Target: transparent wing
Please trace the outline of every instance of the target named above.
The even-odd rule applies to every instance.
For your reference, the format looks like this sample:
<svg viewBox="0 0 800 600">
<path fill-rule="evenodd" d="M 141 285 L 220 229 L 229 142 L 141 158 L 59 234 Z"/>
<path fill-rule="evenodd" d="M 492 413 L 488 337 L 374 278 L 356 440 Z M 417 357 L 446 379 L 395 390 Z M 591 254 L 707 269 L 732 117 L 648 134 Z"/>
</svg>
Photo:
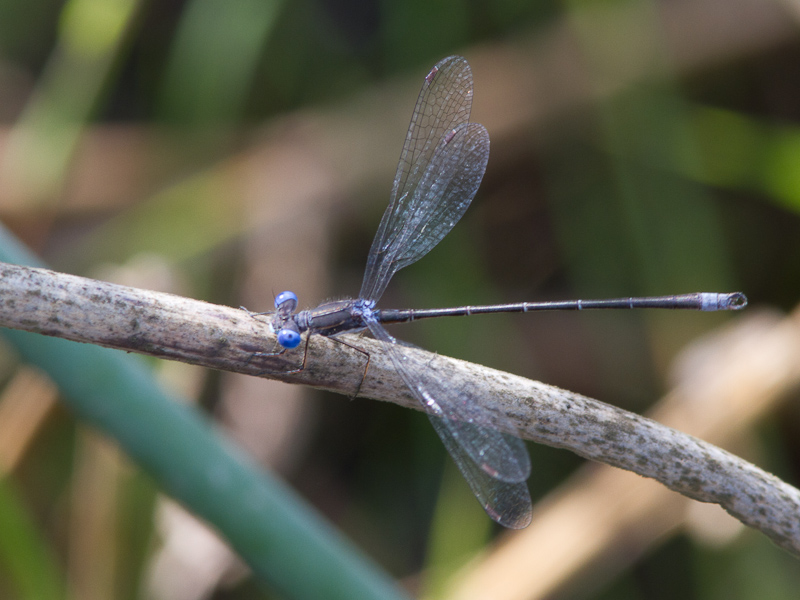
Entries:
<svg viewBox="0 0 800 600">
<path fill-rule="evenodd" d="M 495 522 L 512 529 L 521 529 L 528 526 L 532 519 L 532 505 L 529 491 L 525 482 L 506 482 L 491 477 L 484 471 L 462 451 L 452 434 L 453 430 L 451 424 L 446 420 L 429 414 L 429 418 L 436 431 L 473 492 L 487 513 Z"/>
<path fill-rule="evenodd" d="M 413 177 L 409 177 L 421 166 L 428 164 L 435 148 L 444 134 L 461 124 L 469 121 L 473 92 L 473 81 L 471 69 L 465 58 L 458 56 L 450 56 L 438 62 L 426 77 L 417 100 L 401 154 L 390 198 L 390 205 L 408 192 L 413 185 Z"/>
<path fill-rule="evenodd" d="M 485 171 L 489 150 L 489 135 L 481 125 L 468 123 L 472 96 L 472 76 L 468 63 L 462 57 L 450 57 L 438 63 L 426 78 L 416 105 L 398 166 L 389 205 L 383 216 L 370 251 L 360 297 L 369 300 L 378 300 L 395 271 L 417 260 L 437 244 L 450 230 L 460 218 L 473 199 Z"/>
<path fill-rule="evenodd" d="M 499 417 L 480 407 L 475 394 L 442 379 L 430 365 L 416 357 L 416 353 L 398 344 L 380 323 L 370 319 L 366 322 L 373 335 L 383 342 L 395 367 L 412 393 L 425 408 L 435 429 L 474 493 L 490 517 L 498 523 L 511 528 L 521 528 L 530 524 L 532 507 L 526 481 L 530 473 L 530 460 L 523 442 L 519 439 L 494 428 Z"/>
<path fill-rule="evenodd" d="M 370 251 L 359 298 L 377 301 L 396 271 L 418 260 L 443 239 L 463 215 L 477 192 L 488 162 L 489 146 L 489 134 L 481 124 L 468 123 L 458 126 L 443 138 L 410 198 L 405 198 L 395 206 L 390 205 L 386 213 L 392 212 L 392 226 L 384 229 L 385 215 Z"/>
</svg>

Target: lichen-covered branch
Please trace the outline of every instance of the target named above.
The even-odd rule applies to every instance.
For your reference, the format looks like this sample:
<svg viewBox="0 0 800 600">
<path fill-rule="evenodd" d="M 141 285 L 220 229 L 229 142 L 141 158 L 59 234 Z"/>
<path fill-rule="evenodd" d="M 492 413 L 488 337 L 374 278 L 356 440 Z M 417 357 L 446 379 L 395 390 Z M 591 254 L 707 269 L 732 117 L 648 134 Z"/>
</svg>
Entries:
<svg viewBox="0 0 800 600">
<path fill-rule="evenodd" d="M 0 263 L 0 325 L 209 367 L 304 384 L 352 395 L 360 388 L 359 395 L 420 409 L 376 341 L 352 335 L 342 337 L 367 352 L 362 354 L 339 342 L 315 335 L 295 351 L 277 354 L 276 341 L 266 318 L 254 316 L 245 311 L 166 294 L 126 287 L 46 270 Z M 800 556 L 800 491 L 755 466 L 717 447 L 646 418 L 558 388 L 466 362 L 415 349 L 408 350 L 424 354 L 426 362 L 455 385 L 470 386 L 493 412 L 505 415 L 509 432 L 530 440 L 570 450 L 582 456 L 658 480 L 671 489 L 697 500 L 716 503 L 747 525 L 761 530 L 780 546 Z"/>
</svg>

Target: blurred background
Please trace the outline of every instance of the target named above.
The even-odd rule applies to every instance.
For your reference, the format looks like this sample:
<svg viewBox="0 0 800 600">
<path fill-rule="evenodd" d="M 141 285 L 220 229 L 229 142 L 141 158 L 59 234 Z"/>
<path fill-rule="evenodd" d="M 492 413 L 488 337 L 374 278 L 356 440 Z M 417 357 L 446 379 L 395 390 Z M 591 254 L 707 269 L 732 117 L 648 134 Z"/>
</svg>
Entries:
<svg viewBox="0 0 800 600">
<path fill-rule="evenodd" d="M 231 0 L 28 0 L 0 0 L 0 219 L 55 270 L 262 311 L 271 309 L 274 293 L 294 289 L 304 307 L 357 293 L 369 245 L 385 208 L 409 118 L 423 78 L 439 59 L 458 52 L 471 62 L 475 81 L 472 120 L 486 125 L 493 145 L 484 182 L 464 219 L 430 255 L 396 276 L 380 304 L 385 307 L 430 307 L 497 302 L 743 290 L 751 301 L 747 312 L 735 315 L 658 313 L 513 315 L 411 324 L 392 332 L 425 348 L 566 388 L 638 413 L 673 415 L 676 426 L 722 446 L 794 484 L 800 473 L 798 380 L 775 378 L 769 392 L 701 408 L 674 360 L 705 335 L 752 318 L 749 348 L 800 299 L 800 3 L 795 0 L 625 0 L 384 2 Z M 368 400 L 358 400 L 155 360 L 151 366 L 164 385 L 189 397 L 267 468 L 276 471 L 415 597 L 635 599 L 797 598 L 800 564 L 758 532 L 744 529 L 729 517 L 625 473 L 603 471 L 566 451 L 530 444 L 535 521 L 530 530 L 508 539 L 485 516 L 422 414 Z M 83 425 L 58 402 L 58 390 L 5 346 L 0 351 L 0 466 L 0 596 L 7 598 L 208 598 L 232 600 L 285 597 L 251 576 L 224 542 L 168 498 L 107 439 Z M 680 388 L 683 405 L 668 404 Z"/>
</svg>

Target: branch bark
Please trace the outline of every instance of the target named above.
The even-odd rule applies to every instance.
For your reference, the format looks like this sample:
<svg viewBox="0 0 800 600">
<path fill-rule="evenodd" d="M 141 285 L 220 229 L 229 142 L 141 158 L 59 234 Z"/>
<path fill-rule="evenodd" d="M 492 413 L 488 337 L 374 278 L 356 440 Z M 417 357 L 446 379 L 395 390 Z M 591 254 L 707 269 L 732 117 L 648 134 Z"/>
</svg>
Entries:
<svg viewBox="0 0 800 600">
<path fill-rule="evenodd" d="M 229 371 L 272 378 L 352 395 L 362 382 L 359 395 L 420 410 L 377 341 L 348 334 L 342 338 L 365 350 L 369 357 L 346 346 L 318 335 L 292 352 L 273 354 L 278 346 L 267 319 L 236 309 L 166 294 L 127 287 L 46 270 L 0 263 L 0 326 L 64 338 Z M 508 431 L 525 439 L 573 451 L 581 456 L 656 479 L 669 488 L 691 498 L 718 504 L 740 521 L 765 533 L 779 546 L 800 557 L 800 491 L 751 464 L 715 446 L 643 417 L 568 391 L 470 363 L 415 349 L 447 380 L 478 390 L 488 409 L 504 416 L 515 426 Z"/>
</svg>

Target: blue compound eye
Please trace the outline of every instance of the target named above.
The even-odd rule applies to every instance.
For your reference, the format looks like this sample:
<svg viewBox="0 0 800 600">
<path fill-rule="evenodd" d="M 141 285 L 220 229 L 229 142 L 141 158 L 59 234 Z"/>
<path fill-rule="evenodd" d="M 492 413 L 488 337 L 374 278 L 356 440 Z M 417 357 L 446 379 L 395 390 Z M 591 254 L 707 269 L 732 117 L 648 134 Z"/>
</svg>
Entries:
<svg viewBox="0 0 800 600">
<path fill-rule="evenodd" d="M 290 291 L 283 291 L 275 297 L 275 307 L 280 308 L 287 303 L 291 303 L 291 306 L 287 306 L 287 307 L 291 313 L 297 305 L 298 300 L 296 294 Z"/>
<path fill-rule="evenodd" d="M 296 348 L 299 344 L 301 340 L 301 336 L 298 332 L 291 329 L 281 329 L 277 337 L 279 344 L 285 348 L 290 349 Z"/>
</svg>

